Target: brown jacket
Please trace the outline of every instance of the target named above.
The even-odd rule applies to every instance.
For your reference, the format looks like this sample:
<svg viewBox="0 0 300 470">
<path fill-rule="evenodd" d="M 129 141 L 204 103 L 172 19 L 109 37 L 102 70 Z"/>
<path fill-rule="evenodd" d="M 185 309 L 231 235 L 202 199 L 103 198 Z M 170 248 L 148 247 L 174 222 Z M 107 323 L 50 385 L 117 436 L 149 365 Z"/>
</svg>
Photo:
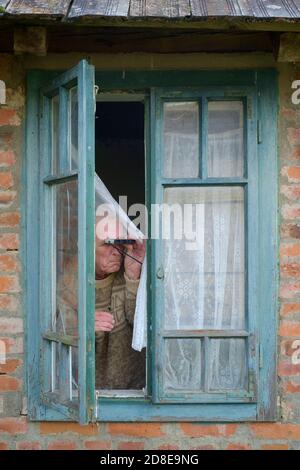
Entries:
<svg viewBox="0 0 300 470">
<path fill-rule="evenodd" d="M 142 389 L 145 385 L 145 350 L 138 352 L 131 348 L 136 297 L 139 281 L 129 280 L 122 269 L 118 273 L 114 273 L 102 280 L 95 280 L 95 310 L 109 311 L 114 315 L 115 325 L 111 332 L 96 332 L 96 389 Z M 71 264 L 65 271 L 58 284 L 58 307 L 56 330 L 74 336 L 78 336 L 77 293 L 77 269 Z"/>
<path fill-rule="evenodd" d="M 138 352 L 132 349 L 131 344 L 132 340 L 133 326 L 137 289 L 139 284 L 139 280 L 130 280 L 122 270 L 117 273 L 110 274 L 106 279 L 96 281 L 96 310 L 109 311 L 113 314 L 115 325 L 111 332 L 96 332 L 96 389 L 142 389 L 145 385 L 145 350 Z"/>
</svg>

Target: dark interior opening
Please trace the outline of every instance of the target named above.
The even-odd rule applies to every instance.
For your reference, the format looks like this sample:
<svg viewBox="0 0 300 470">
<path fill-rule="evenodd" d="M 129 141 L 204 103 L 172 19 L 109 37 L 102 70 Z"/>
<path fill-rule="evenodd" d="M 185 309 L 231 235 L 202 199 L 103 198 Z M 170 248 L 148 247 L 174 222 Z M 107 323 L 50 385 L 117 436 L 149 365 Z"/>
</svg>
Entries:
<svg viewBox="0 0 300 470">
<path fill-rule="evenodd" d="M 144 102 L 97 102 L 96 113 L 96 119 L 95 152 L 96 156 L 95 167 L 97 173 L 117 202 L 120 196 L 127 196 L 127 204 L 128 208 L 133 204 L 145 204 L 145 159 L 144 136 Z M 132 326 L 123 328 L 122 318 L 123 313 L 120 313 L 120 297 L 118 297 L 120 288 L 116 276 L 116 289 L 114 283 L 111 292 L 112 298 L 111 302 L 112 308 L 108 311 L 113 312 L 117 327 L 115 332 L 106 333 L 103 341 L 96 346 L 96 387 L 101 390 L 126 390 L 141 391 L 146 385 L 146 354 L 145 347 L 140 353 L 131 348 L 132 334 Z M 102 294 L 96 293 L 96 307 L 101 305 Z"/>
<path fill-rule="evenodd" d="M 96 171 L 113 196 L 118 201 L 120 195 L 127 195 L 128 199 L 128 207 L 132 204 L 138 203 L 145 204 L 145 170 L 144 147 L 144 103 L 140 102 L 98 102 L 96 110 L 96 161 L 95 165 Z"/>
</svg>

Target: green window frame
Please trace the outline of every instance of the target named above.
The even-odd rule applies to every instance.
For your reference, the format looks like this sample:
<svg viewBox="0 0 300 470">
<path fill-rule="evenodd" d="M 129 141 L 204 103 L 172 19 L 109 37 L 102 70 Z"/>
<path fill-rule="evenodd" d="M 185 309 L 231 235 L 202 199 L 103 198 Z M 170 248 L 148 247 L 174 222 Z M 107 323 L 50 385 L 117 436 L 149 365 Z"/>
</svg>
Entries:
<svg viewBox="0 0 300 470">
<path fill-rule="evenodd" d="M 194 331 L 182 329 L 165 331 L 163 323 L 166 317 L 164 310 L 165 285 L 164 280 L 161 276 L 157 276 L 157 270 L 164 266 L 164 244 L 161 239 L 155 242 L 153 247 L 154 271 L 151 278 L 156 300 L 154 328 L 154 335 L 157 339 L 154 344 L 155 348 L 155 356 L 153 373 L 155 386 L 153 396 L 156 403 L 167 402 L 214 403 L 218 402 L 227 403 L 251 403 L 257 400 L 258 350 L 257 320 L 256 316 L 258 311 L 257 299 L 258 261 L 255 248 L 258 244 L 258 235 L 257 216 L 258 212 L 257 189 L 258 168 L 257 164 L 256 127 L 257 118 L 256 111 L 256 101 L 252 90 L 235 86 L 229 90 L 209 88 L 190 91 L 155 89 L 155 150 L 152 162 L 153 166 L 152 173 L 156 175 L 155 180 L 155 186 L 156 202 L 163 204 L 165 191 L 172 189 L 189 188 L 236 188 L 243 190 L 244 200 L 246 243 L 245 242 L 246 274 L 245 284 L 246 300 L 245 304 L 246 316 L 246 323 L 245 328 L 240 330 L 220 329 Z M 224 103 L 233 102 L 242 103 L 243 113 L 244 171 L 241 177 L 209 177 L 207 168 L 208 164 L 208 107 L 210 103 Z M 197 177 L 183 178 L 173 178 L 163 176 L 164 153 L 163 148 L 164 105 L 182 102 L 196 103 L 199 116 L 199 159 L 200 163 Z M 166 344 L 175 340 L 188 342 L 192 340 L 201 342 L 204 365 L 203 391 L 197 393 L 187 390 L 168 392 L 164 391 L 164 376 Z M 208 379 L 209 359 L 209 352 L 212 341 L 245 341 L 248 382 L 245 390 L 228 390 L 218 393 L 209 391 Z"/>
<path fill-rule="evenodd" d="M 75 69 L 82 88 L 82 105 L 79 129 L 86 129 L 83 133 L 85 145 L 93 149 L 93 131 L 86 135 L 87 122 L 93 130 L 94 111 L 93 106 L 93 71 L 84 60 L 73 70 L 73 78 L 66 72 L 63 76 L 58 72 L 34 71 L 28 73 L 28 88 L 26 135 L 26 156 L 23 172 L 25 190 L 22 209 L 25 222 L 23 228 L 23 262 L 26 269 L 26 303 L 28 366 L 27 380 L 30 418 L 37 420 L 79 420 L 83 423 L 93 420 L 108 421 L 239 421 L 276 420 L 276 390 L 277 234 L 277 76 L 274 70 L 217 71 L 125 72 L 97 72 L 95 81 L 106 93 L 114 90 L 133 91 L 146 95 L 145 113 L 147 182 L 146 195 L 148 207 L 153 202 L 159 202 L 163 186 L 198 185 L 238 185 L 249 188 L 252 196 L 247 199 L 246 209 L 250 230 L 248 235 L 247 254 L 250 287 L 248 299 L 249 321 L 247 332 L 234 332 L 247 338 L 250 355 L 250 387 L 247 394 L 230 393 L 214 395 L 207 393 L 191 397 L 186 395 L 164 396 L 161 389 L 161 339 L 164 335 L 157 320 L 161 313 L 162 282 L 156 275 L 161 263 L 161 245 L 155 241 L 148 241 L 148 277 L 149 281 L 148 310 L 148 398 L 111 398 L 94 395 L 93 387 L 94 357 L 90 347 L 93 336 L 93 319 L 92 304 L 93 294 L 92 263 L 84 272 L 85 286 L 85 311 L 79 336 L 82 350 L 87 351 L 81 364 L 82 370 L 80 408 L 76 414 L 63 405 L 59 406 L 41 401 L 40 377 L 42 364 L 38 354 L 42 332 L 40 328 L 44 309 L 39 305 L 40 291 L 37 287 L 41 279 L 41 253 L 35 248 L 41 241 L 35 229 L 38 225 L 42 199 L 39 194 L 41 171 L 40 151 L 43 116 L 41 105 L 41 92 L 49 81 L 65 84 L 73 82 Z M 173 100 L 176 95 L 179 99 L 198 100 L 205 107 L 207 98 L 230 100 L 243 99 L 247 126 L 247 156 L 248 171 L 243 178 L 228 181 L 204 178 L 205 164 L 201 176 L 192 182 L 185 179 L 168 181 L 160 173 L 161 106 L 164 100 Z M 78 174 L 83 179 L 78 199 L 88 191 L 90 204 L 83 220 L 86 225 L 93 213 L 92 156 L 87 160 L 83 158 Z M 88 259 L 92 262 L 93 235 L 86 232 L 82 245 L 89 254 Z M 201 155 L 205 155 L 205 140 L 201 139 Z M 210 335 L 207 331 L 204 335 L 209 341 Z"/>
</svg>

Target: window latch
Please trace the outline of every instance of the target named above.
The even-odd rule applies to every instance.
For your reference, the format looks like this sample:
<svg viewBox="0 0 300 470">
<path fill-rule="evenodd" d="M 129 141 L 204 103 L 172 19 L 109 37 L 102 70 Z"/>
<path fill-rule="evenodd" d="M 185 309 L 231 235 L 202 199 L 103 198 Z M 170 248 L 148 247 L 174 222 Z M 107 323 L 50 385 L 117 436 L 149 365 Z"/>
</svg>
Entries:
<svg viewBox="0 0 300 470">
<path fill-rule="evenodd" d="M 159 279 L 163 279 L 164 277 L 164 271 L 162 267 L 159 267 L 156 273 L 156 277 Z"/>
</svg>

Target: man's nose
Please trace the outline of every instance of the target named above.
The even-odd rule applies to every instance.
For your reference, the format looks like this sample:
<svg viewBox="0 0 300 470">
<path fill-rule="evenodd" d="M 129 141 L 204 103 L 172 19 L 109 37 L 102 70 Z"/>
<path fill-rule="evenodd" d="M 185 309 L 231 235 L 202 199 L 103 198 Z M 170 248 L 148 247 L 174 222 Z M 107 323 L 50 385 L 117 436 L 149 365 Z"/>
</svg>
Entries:
<svg viewBox="0 0 300 470">
<path fill-rule="evenodd" d="M 115 257 L 119 258 L 122 257 L 122 252 L 121 254 L 119 250 L 112 247 L 112 253 Z"/>
</svg>

